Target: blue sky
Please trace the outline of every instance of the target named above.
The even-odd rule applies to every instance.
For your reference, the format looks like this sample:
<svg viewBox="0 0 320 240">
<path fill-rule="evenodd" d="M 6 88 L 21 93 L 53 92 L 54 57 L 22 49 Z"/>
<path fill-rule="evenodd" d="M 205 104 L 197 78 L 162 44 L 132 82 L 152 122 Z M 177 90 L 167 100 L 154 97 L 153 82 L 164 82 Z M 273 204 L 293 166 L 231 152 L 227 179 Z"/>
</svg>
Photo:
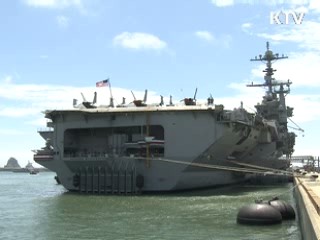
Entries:
<svg viewBox="0 0 320 240">
<path fill-rule="evenodd" d="M 262 65 L 248 60 L 265 51 L 265 43 L 269 40 L 272 51 L 289 55 L 289 59 L 276 62 L 274 67 L 278 69 L 275 76 L 278 80 L 292 80 L 291 93 L 287 97 L 288 105 L 294 107 L 294 116 L 292 120 L 305 130 L 304 134 L 296 130 L 297 137 L 295 155 L 305 154 L 319 156 L 320 96 L 320 81 L 319 77 L 320 55 L 320 1 L 310 1 L 298 0 L 291 1 L 277 0 L 268 1 L 204 0 L 176 1 L 162 0 L 17 0 L 0 2 L 0 30 L 1 34 L 0 55 L 0 131 L 1 141 L 0 166 L 5 165 L 10 156 L 17 158 L 21 166 L 25 166 L 33 157 L 32 149 L 40 149 L 45 143 L 38 134 L 37 129 L 45 127 L 45 120 L 41 111 L 47 109 L 72 108 L 72 98 L 81 99 L 81 91 L 90 100 L 94 91 L 98 89 L 98 104 L 107 104 L 109 96 L 108 88 L 95 88 L 95 82 L 110 78 L 113 94 L 117 103 L 121 102 L 123 95 L 130 102 L 132 98 L 130 91 L 134 91 L 136 96 L 142 98 L 144 89 L 149 89 L 148 103 L 160 102 L 160 95 L 164 95 L 166 102 L 171 94 L 175 102 L 179 102 L 182 98 L 193 96 L 196 86 L 198 90 L 198 102 L 204 101 L 212 93 L 216 104 L 223 104 L 228 108 L 239 107 L 241 100 L 249 111 L 261 100 L 264 90 L 247 88 L 244 85 L 253 82 L 263 82 Z M 293 19 L 289 19 L 289 24 L 270 24 L 270 13 L 282 10 L 303 13 L 304 18 L 301 24 L 294 24 Z"/>
</svg>

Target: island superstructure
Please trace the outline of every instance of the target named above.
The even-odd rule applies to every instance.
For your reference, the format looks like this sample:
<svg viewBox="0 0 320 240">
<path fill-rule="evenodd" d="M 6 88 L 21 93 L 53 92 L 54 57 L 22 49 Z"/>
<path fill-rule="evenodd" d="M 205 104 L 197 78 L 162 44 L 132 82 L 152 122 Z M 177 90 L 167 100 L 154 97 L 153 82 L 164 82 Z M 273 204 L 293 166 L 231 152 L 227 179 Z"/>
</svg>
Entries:
<svg viewBox="0 0 320 240">
<path fill-rule="evenodd" d="M 296 133 L 288 131 L 288 120 L 290 120 L 293 115 L 293 108 L 286 105 L 286 97 L 290 92 L 290 85 L 293 83 L 289 80 L 283 81 L 276 80 L 273 76 L 276 69 L 272 68 L 272 63 L 275 61 L 289 58 L 283 55 L 281 56 L 277 53 L 275 54 L 270 50 L 268 41 L 266 45 L 267 50 L 264 55 L 260 54 L 259 56 L 250 60 L 253 61 L 266 62 L 266 67 L 263 71 L 265 74 L 263 83 L 259 84 L 250 83 L 247 87 L 262 87 L 267 89 L 261 102 L 255 105 L 256 111 L 255 120 L 260 119 L 265 124 L 269 124 L 271 132 L 268 132 L 268 138 L 272 138 L 271 142 L 267 141 L 266 144 L 263 142 L 259 143 L 255 148 L 254 152 L 244 153 L 240 157 L 236 158 L 242 162 L 251 163 L 256 165 L 282 169 L 288 168 L 290 163 L 289 161 L 294 151 Z M 283 156 L 288 160 L 286 161 L 278 159 Z M 298 131 L 303 131 L 300 127 Z M 269 150 L 269 154 L 264 154 L 263 152 L 267 153 Z"/>
<path fill-rule="evenodd" d="M 46 141 L 46 146 L 34 154 L 34 161 L 57 173 L 58 178 L 64 187 L 72 191 L 109 194 L 116 193 L 126 193 L 185 190 L 223 185 L 241 182 L 245 179 L 246 174 L 234 166 L 238 164 L 249 163 L 269 167 L 284 168 L 283 164 L 278 164 L 278 158 L 284 154 L 290 155 L 293 150 L 292 136 L 287 130 L 287 118 L 290 114 L 289 109 L 285 106 L 284 85 L 275 85 L 272 75 L 271 61 L 275 59 L 275 55 L 268 48 L 263 58 L 270 64 L 267 68 L 266 83 L 262 85 L 270 86 L 261 104 L 256 106 L 257 114 L 250 113 L 243 108 L 242 104 L 232 110 L 224 109 L 223 104 L 215 105 L 212 97 L 209 97 L 206 104 L 198 104 L 195 98 L 185 98 L 182 104 L 164 104 L 162 97 L 160 104 L 147 105 L 146 100 L 134 100 L 132 105 L 122 104 L 118 106 L 95 106 L 95 100 L 91 103 L 86 101 L 71 110 L 45 110 L 45 117 L 50 120 L 47 125 L 51 130 L 39 132 Z M 280 86 L 280 90 L 274 91 L 273 86 Z"/>
</svg>

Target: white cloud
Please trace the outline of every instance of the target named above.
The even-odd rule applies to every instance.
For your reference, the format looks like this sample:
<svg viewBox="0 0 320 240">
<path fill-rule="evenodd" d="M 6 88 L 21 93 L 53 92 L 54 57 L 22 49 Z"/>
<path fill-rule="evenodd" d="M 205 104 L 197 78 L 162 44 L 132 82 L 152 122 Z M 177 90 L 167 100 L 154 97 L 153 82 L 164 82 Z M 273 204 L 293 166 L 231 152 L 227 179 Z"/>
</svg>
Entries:
<svg viewBox="0 0 320 240">
<path fill-rule="evenodd" d="M 201 39 L 202 39 L 209 42 L 213 41 L 215 39 L 213 35 L 214 34 L 209 33 L 211 32 L 205 31 L 197 31 L 196 30 L 195 35 Z"/>
<path fill-rule="evenodd" d="M 302 5 L 307 5 L 309 4 L 311 6 L 318 7 L 318 0 L 258 0 L 260 1 L 254 0 L 211 0 L 211 3 L 218 7 L 221 7 L 232 6 L 236 4 L 244 4 L 248 5 L 261 4 L 272 6 L 283 5 L 293 6 Z"/>
<path fill-rule="evenodd" d="M 242 28 L 251 28 L 252 27 L 252 23 L 244 23 L 243 25 L 242 23 Z"/>
<path fill-rule="evenodd" d="M 252 27 L 252 23 L 243 23 L 241 26 L 242 29 L 247 29 Z"/>
<path fill-rule="evenodd" d="M 8 135 L 12 136 L 12 135 L 14 136 L 19 135 L 23 135 L 27 133 L 14 129 L 9 129 L 5 128 L 7 129 L 0 129 L 0 135 Z"/>
<path fill-rule="evenodd" d="M 265 38 L 271 40 L 281 42 L 279 41 L 284 41 L 298 43 L 300 48 L 311 50 L 320 50 L 320 23 L 312 21 L 305 21 L 300 25 L 296 25 L 293 27 L 280 26 L 276 28 L 274 33 L 258 33 L 257 36 Z"/>
<path fill-rule="evenodd" d="M 291 10 L 295 11 L 295 12 L 300 14 L 303 13 L 305 14 L 309 12 L 309 9 L 305 6 L 296 6 Z"/>
<path fill-rule="evenodd" d="M 320 1 L 318 0 L 311 0 L 309 5 L 309 9 L 317 12 L 320 12 Z"/>
<path fill-rule="evenodd" d="M 167 43 L 163 41 L 156 36 L 151 34 L 146 33 L 134 32 L 132 33 L 128 32 L 124 32 L 114 37 L 113 42 L 114 45 L 124 47 L 122 48 L 137 49 L 135 50 L 144 49 L 161 50 L 166 48 L 167 47 Z"/>
<path fill-rule="evenodd" d="M 46 126 L 46 124 L 48 121 L 49 120 L 43 117 L 38 117 L 40 118 L 36 118 L 30 121 L 26 121 L 25 123 L 29 125 L 38 126 L 42 126 L 42 127 Z"/>
<path fill-rule="evenodd" d="M 59 9 L 74 8 L 78 10 L 81 14 L 87 14 L 87 11 L 84 5 L 84 0 L 23 0 L 26 5 L 32 7 L 38 8 L 55 9 Z"/>
<path fill-rule="evenodd" d="M 220 47 L 227 48 L 229 48 L 232 41 L 232 36 L 228 34 L 223 34 L 218 36 L 214 36 L 211 32 L 201 30 L 203 31 L 197 31 L 194 33 L 196 37 L 197 37 L 208 42 Z"/>
<path fill-rule="evenodd" d="M 0 106 L 0 116 L 20 117 L 25 116 L 31 115 L 35 115 L 39 113 L 39 112 L 36 108 L 26 107 L 7 107 L 1 108 Z"/>
<path fill-rule="evenodd" d="M 57 1 L 55 0 L 25 0 L 25 3 L 28 5 L 35 7 L 53 7 L 57 5 Z"/>
<path fill-rule="evenodd" d="M 278 63 L 275 65 L 278 70 L 276 75 L 278 79 L 282 79 L 284 80 L 289 79 L 293 81 L 295 87 L 320 87 L 320 80 L 318 75 L 320 63 L 320 58 L 319 53 L 315 52 L 307 51 L 308 52 L 295 53 L 289 54 L 289 59 Z"/>
<path fill-rule="evenodd" d="M 246 33 L 250 35 L 252 35 L 252 30 L 254 26 L 252 23 L 246 22 L 248 23 L 243 23 L 241 26 L 241 30 Z"/>
<path fill-rule="evenodd" d="M 69 25 L 69 18 L 65 16 L 60 15 L 56 17 L 56 20 L 59 26 L 63 28 L 67 28 Z"/>
<path fill-rule="evenodd" d="M 89 102 L 93 97 L 93 93 L 96 91 L 98 95 L 97 105 L 108 105 L 110 96 L 106 96 L 106 92 L 105 88 L 87 87 L 74 87 L 62 85 L 47 85 L 25 84 L 6 83 L 2 81 L 0 83 L 0 97 L 1 101 L 0 110 L 0 116 L 18 118 L 31 117 L 32 120 L 25 119 L 29 125 L 39 125 L 45 123 L 39 119 L 43 116 L 41 112 L 47 109 L 72 109 L 73 98 L 78 99 L 79 104 L 82 100 L 81 94 L 82 92 Z M 122 96 L 127 99 L 127 103 L 132 102 L 133 98 L 130 90 L 119 88 L 114 88 L 112 89 L 114 100 L 116 105 L 122 103 Z M 148 92 L 148 102 L 153 103 L 160 103 L 160 96 L 154 92 Z M 144 93 L 143 91 L 135 92 L 134 93 L 137 98 L 143 98 Z M 164 100 L 168 102 L 167 98 Z"/>
<path fill-rule="evenodd" d="M 78 8 L 82 8 L 82 1 L 80 0 L 25 0 L 25 3 L 30 6 L 34 7 L 53 8 L 62 8 L 71 7 L 73 6 Z"/>
<path fill-rule="evenodd" d="M 306 123 L 311 121 L 318 120 L 320 117 L 320 111 L 316 111 L 316 109 L 320 109 L 320 94 L 313 94 L 303 95 L 305 94 L 297 95 L 293 94 L 288 97 L 287 102 L 288 106 L 294 107 L 294 116 L 293 118 L 295 122 L 300 123 Z"/>
<path fill-rule="evenodd" d="M 5 76 L 3 80 L 1 81 L 4 83 L 8 84 L 12 82 L 12 76 Z"/>
<path fill-rule="evenodd" d="M 5 82 L 0 82 L 0 98 L 2 103 L 2 107 L 0 104 L 0 116 L 21 118 L 22 117 L 39 115 L 44 109 L 51 108 L 64 107 L 68 106 L 68 102 L 66 100 L 67 95 L 72 93 L 73 88 L 65 86 L 44 85 L 26 84 L 16 84 L 12 82 L 9 83 Z M 70 102 L 73 100 L 72 99 L 68 101 Z M 69 107 L 71 105 L 69 102 Z"/>
<path fill-rule="evenodd" d="M 300 5 L 309 4 L 307 3 L 311 0 L 263 0 L 262 2 L 266 4 L 275 5 L 281 5 L 285 4 L 290 5 Z"/>
<path fill-rule="evenodd" d="M 237 4 L 250 5 L 254 5 L 256 4 L 270 6 L 285 6 L 290 8 L 301 7 L 305 7 L 311 10 L 318 11 L 320 11 L 320 4 L 319 0 L 257 0 L 211 0 L 212 4 L 218 7 L 226 7 L 233 6 Z"/>
<path fill-rule="evenodd" d="M 216 5 L 218 7 L 223 7 L 230 6 L 234 5 L 234 0 L 211 0 L 212 4 Z"/>
</svg>

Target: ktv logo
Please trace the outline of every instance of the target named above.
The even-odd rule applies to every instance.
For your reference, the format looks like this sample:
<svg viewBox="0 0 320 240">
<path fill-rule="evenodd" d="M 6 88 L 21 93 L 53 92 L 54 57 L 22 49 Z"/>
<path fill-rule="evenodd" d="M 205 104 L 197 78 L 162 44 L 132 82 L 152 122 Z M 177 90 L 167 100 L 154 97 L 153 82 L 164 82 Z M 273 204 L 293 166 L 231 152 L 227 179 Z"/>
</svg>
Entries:
<svg viewBox="0 0 320 240">
<path fill-rule="evenodd" d="M 287 25 L 292 24 L 298 24 L 298 25 L 302 24 L 303 19 L 305 15 L 304 11 L 299 13 L 294 11 L 288 10 L 290 11 L 286 11 L 280 10 L 282 11 L 275 12 L 271 12 L 270 15 L 270 24 L 283 24 Z"/>
</svg>

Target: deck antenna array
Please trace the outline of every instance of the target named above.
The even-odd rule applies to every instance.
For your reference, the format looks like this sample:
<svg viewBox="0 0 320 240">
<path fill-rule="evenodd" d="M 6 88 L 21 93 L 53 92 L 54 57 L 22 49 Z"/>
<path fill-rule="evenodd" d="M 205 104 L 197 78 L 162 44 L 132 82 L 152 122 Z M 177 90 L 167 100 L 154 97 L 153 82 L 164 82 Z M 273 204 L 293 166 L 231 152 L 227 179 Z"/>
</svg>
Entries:
<svg viewBox="0 0 320 240">
<path fill-rule="evenodd" d="M 135 106 L 139 107 L 143 106 L 147 106 L 146 102 L 147 100 L 147 95 L 148 91 L 146 88 L 145 93 L 143 100 L 137 100 L 132 90 L 131 92 L 133 96 L 134 100 L 133 102 Z"/>
<path fill-rule="evenodd" d="M 131 92 L 133 96 L 134 100 L 136 100 L 136 98 L 132 90 L 131 91 Z"/>
<path fill-rule="evenodd" d="M 185 105 L 189 106 L 192 105 L 196 105 L 196 99 L 197 91 L 197 87 L 195 90 L 194 97 L 192 98 L 185 98 L 182 100 L 180 101 L 184 101 Z"/>
<path fill-rule="evenodd" d="M 160 95 L 160 104 L 158 105 L 163 106 L 164 104 L 164 102 L 163 97 L 164 96 Z"/>
<path fill-rule="evenodd" d="M 83 93 L 81 91 L 81 94 L 83 101 L 81 104 L 77 105 L 77 99 L 73 99 L 73 107 L 77 108 L 81 107 L 90 108 L 96 108 L 96 106 L 94 105 L 97 101 L 97 92 L 94 92 L 94 94 L 93 101 L 91 102 L 87 101 Z"/>
</svg>

